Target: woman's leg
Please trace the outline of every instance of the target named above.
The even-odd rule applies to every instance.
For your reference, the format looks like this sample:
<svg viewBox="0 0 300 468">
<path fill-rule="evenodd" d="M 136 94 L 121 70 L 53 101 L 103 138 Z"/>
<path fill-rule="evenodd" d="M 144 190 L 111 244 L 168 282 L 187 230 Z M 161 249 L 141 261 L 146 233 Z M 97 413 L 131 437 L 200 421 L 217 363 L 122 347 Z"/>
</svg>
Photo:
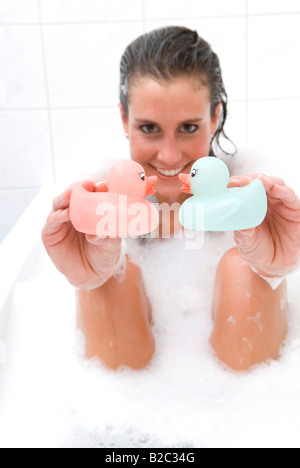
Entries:
<svg viewBox="0 0 300 468">
<path fill-rule="evenodd" d="M 90 292 L 82 291 L 77 291 L 78 307 L 78 325 L 85 335 L 86 343 L 86 354 L 88 358 L 99 357 L 108 367 L 115 369 L 121 366 L 126 366 L 136 369 L 142 368 L 149 364 L 154 352 L 154 340 L 151 329 L 151 306 L 145 292 L 142 274 L 139 268 L 129 261 L 127 256 L 127 266 L 125 280 L 121 284 L 113 277 L 101 287 Z"/>
<path fill-rule="evenodd" d="M 287 308 L 286 285 L 285 281 L 274 291 L 268 283 L 252 271 L 248 264 L 241 256 L 237 248 L 233 248 L 224 255 L 219 264 L 216 275 L 212 311 L 214 322 L 214 326 L 211 337 L 211 343 L 219 359 L 231 368 L 237 370 L 245 370 L 254 365 L 270 359 L 278 359 L 281 345 L 287 334 Z"/>
</svg>

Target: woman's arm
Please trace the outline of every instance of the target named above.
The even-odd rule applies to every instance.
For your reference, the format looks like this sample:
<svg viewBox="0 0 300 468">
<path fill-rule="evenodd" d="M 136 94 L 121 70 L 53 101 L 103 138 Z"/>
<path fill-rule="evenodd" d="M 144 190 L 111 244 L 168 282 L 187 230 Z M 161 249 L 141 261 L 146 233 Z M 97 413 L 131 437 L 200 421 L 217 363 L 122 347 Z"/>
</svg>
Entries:
<svg viewBox="0 0 300 468">
<path fill-rule="evenodd" d="M 290 187 L 287 187 L 282 179 L 273 177 L 268 177 L 261 174 L 256 174 L 248 176 L 231 179 L 230 186 L 239 186 L 246 185 L 257 177 L 263 182 L 268 198 L 268 209 L 266 217 L 263 223 L 256 228 L 234 232 L 235 240 L 242 256 L 260 275 L 267 277 L 283 277 L 297 268 L 300 260 L 300 199 Z"/>
<path fill-rule="evenodd" d="M 52 261 L 56 267 L 68 280 L 74 286 L 81 289 L 91 289 L 99 287 L 107 281 L 114 273 L 115 269 L 120 257 L 122 239 L 118 238 L 115 239 L 111 238 L 100 239 L 95 236 L 87 235 L 77 231 L 72 224 L 70 218 L 70 199 L 74 188 L 78 185 L 80 185 L 90 192 L 97 192 L 108 190 L 102 184 L 102 180 L 88 180 L 81 183 L 77 183 L 73 185 L 66 190 L 53 201 L 53 208 L 42 230 L 42 239 L 45 247 Z"/>
</svg>

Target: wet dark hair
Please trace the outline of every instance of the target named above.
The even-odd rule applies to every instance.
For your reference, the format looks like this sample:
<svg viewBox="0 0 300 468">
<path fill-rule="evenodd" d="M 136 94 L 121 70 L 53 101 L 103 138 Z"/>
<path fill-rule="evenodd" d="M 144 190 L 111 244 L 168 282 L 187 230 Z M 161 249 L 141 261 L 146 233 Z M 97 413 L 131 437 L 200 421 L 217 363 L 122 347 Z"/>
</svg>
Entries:
<svg viewBox="0 0 300 468">
<path fill-rule="evenodd" d="M 219 59 L 207 42 L 199 36 L 197 32 L 184 27 L 167 27 L 152 31 L 138 38 L 127 47 L 121 60 L 120 69 L 120 101 L 123 107 L 125 117 L 128 118 L 128 109 L 130 98 L 130 90 L 135 80 L 144 77 L 150 77 L 158 81 L 167 81 L 182 77 L 195 77 L 202 85 L 209 88 L 211 99 L 211 117 L 214 118 L 218 102 L 222 106 L 218 125 L 211 143 L 210 154 L 214 155 L 219 150 L 226 154 L 232 154 L 236 153 L 236 147 L 226 135 L 224 129 L 227 116 L 227 107 L 228 97 L 223 82 Z M 234 151 L 230 153 L 221 148 L 220 136 L 225 137 L 234 146 Z"/>
</svg>

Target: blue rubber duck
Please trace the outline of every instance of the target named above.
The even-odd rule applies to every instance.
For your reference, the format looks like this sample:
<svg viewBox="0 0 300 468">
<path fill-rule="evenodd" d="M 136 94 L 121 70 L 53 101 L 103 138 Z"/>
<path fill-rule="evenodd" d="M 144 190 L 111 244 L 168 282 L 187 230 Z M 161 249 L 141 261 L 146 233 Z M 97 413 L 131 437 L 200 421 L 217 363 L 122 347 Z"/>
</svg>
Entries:
<svg viewBox="0 0 300 468">
<path fill-rule="evenodd" d="M 194 195 L 185 201 L 182 205 L 179 212 L 179 219 L 182 226 L 189 230 L 202 231 L 234 231 L 254 228 L 262 223 L 267 213 L 267 197 L 263 183 L 258 179 L 243 187 L 227 188 L 230 176 L 229 171 L 225 163 L 216 157 L 202 157 L 194 163 L 190 175 L 186 174 L 179 174 L 180 181 L 184 184 L 181 189 L 184 193 L 190 193 Z"/>
</svg>

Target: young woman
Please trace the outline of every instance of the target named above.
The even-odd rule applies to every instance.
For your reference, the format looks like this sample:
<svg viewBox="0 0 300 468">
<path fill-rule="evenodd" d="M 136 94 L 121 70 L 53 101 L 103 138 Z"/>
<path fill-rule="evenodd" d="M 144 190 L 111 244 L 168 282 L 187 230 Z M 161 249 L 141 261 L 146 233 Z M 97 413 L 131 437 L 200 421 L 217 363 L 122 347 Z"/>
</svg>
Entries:
<svg viewBox="0 0 300 468">
<path fill-rule="evenodd" d="M 189 173 L 195 160 L 208 155 L 214 156 L 214 148 L 219 147 L 227 114 L 227 99 L 218 58 L 209 45 L 195 32 L 185 28 L 171 27 L 157 30 L 138 38 L 125 51 L 121 63 L 120 108 L 125 134 L 129 140 L 132 159 L 143 165 L 147 176 L 157 175 L 156 194 L 159 203 L 182 203 L 189 195 L 180 192 L 181 184 L 177 177 L 180 172 Z M 285 275 L 298 266 L 300 250 L 300 199 L 281 179 L 258 174 L 242 177 L 232 177 L 229 186 L 243 186 L 258 177 L 263 181 L 268 197 L 268 212 L 263 224 L 254 229 L 233 233 L 236 247 L 228 251 L 220 260 L 216 273 L 212 305 L 214 324 L 211 336 L 211 344 L 218 358 L 232 369 L 243 370 L 271 358 L 278 358 L 281 345 L 287 333 L 287 308 Z M 127 267 L 124 282 L 118 282 L 114 275 L 121 251 L 121 239 L 101 239 L 76 232 L 70 221 L 68 208 L 73 185 L 54 200 L 53 209 L 45 225 L 42 235 L 44 244 L 54 264 L 77 289 L 79 325 L 85 334 L 87 357 L 97 356 L 113 370 L 123 365 L 138 369 L 147 365 L 153 356 L 155 344 L 151 328 L 151 304 L 146 294 L 140 269 L 126 257 Z M 88 191 L 101 191 L 101 181 L 89 180 L 81 183 Z M 172 224 L 173 233 L 176 229 L 176 218 Z M 162 218 L 162 224 L 171 220 Z"/>
</svg>

